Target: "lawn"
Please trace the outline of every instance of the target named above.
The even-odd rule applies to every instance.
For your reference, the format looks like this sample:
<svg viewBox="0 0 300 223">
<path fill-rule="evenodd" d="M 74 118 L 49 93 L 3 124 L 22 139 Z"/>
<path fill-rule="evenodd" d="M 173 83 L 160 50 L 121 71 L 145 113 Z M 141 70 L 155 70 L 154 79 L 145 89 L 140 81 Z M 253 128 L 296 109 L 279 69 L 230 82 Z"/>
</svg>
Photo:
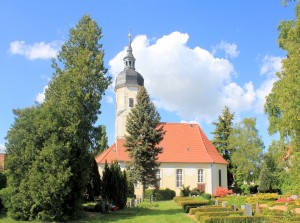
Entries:
<svg viewBox="0 0 300 223">
<path fill-rule="evenodd" d="M 128 208 L 110 213 L 111 214 L 91 213 L 84 212 L 82 218 L 76 221 L 69 221 L 75 223 L 104 223 L 108 222 L 125 223 L 137 223 L 141 222 L 146 223 L 182 223 L 192 223 L 199 222 L 188 217 L 183 212 L 182 208 L 177 205 L 174 201 L 164 201 L 162 202 L 148 203 L 144 202 L 137 208 Z M 29 223 L 25 221 L 16 221 L 3 215 L 0 218 L 0 223 Z M 34 223 L 38 223 L 36 220 Z"/>
</svg>

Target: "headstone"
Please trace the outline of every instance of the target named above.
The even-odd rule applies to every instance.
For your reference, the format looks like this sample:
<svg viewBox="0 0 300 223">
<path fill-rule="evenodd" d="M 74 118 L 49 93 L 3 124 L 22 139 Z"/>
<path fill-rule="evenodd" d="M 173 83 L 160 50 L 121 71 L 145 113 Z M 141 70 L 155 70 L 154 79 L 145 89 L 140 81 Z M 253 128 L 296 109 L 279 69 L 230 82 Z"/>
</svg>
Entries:
<svg viewBox="0 0 300 223">
<path fill-rule="evenodd" d="M 258 214 L 260 213 L 259 202 L 256 202 L 256 208 L 255 213 Z"/>
<path fill-rule="evenodd" d="M 153 202 L 154 199 L 152 198 L 154 197 L 152 193 L 150 197 L 150 202 Z"/>
<path fill-rule="evenodd" d="M 130 206 L 131 208 L 134 207 L 134 198 L 130 199 Z"/>
<path fill-rule="evenodd" d="M 139 203 L 139 199 L 136 199 L 135 202 L 135 206 L 136 208 Z"/>
<path fill-rule="evenodd" d="M 241 209 L 245 210 L 245 205 L 241 205 Z"/>
<path fill-rule="evenodd" d="M 227 202 L 225 201 L 222 202 L 222 207 L 226 207 Z"/>
<path fill-rule="evenodd" d="M 218 205 L 218 200 L 215 200 L 215 205 L 218 206 L 219 204 Z"/>
<path fill-rule="evenodd" d="M 247 216 L 252 216 L 252 205 L 250 204 L 245 204 L 244 215 Z"/>
<path fill-rule="evenodd" d="M 235 212 L 237 211 L 236 206 L 234 203 L 233 205 L 231 205 L 232 210 Z"/>
</svg>

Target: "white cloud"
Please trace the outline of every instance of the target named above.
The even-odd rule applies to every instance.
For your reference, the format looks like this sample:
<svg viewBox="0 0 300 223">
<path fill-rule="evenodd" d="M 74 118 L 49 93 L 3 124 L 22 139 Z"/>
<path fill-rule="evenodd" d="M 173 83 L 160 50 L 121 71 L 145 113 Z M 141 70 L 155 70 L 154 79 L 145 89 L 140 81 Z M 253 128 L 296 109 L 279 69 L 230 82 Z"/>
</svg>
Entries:
<svg viewBox="0 0 300 223">
<path fill-rule="evenodd" d="M 15 41 L 10 43 L 10 46 L 9 51 L 11 54 L 24 56 L 28 59 L 32 60 L 39 59 L 48 59 L 56 56 L 61 45 L 61 41 L 54 41 L 50 43 L 41 42 L 32 44 L 32 45 L 24 43 L 26 42 L 24 41 Z"/>
<path fill-rule="evenodd" d="M 0 153 L 5 153 L 6 148 L 5 145 L 1 144 L 0 145 Z"/>
<path fill-rule="evenodd" d="M 266 98 L 267 95 L 271 92 L 273 85 L 274 82 L 278 80 L 278 78 L 275 74 L 280 71 L 282 67 L 282 62 L 281 62 L 283 58 L 281 57 L 272 56 L 266 55 L 263 59 L 263 63 L 260 70 L 260 74 L 262 75 L 266 75 L 266 78 L 260 86 L 256 91 L 257 96 L 257 100 L 255 108 L 256 112 L 261 113 L 264 111 L 264 106 Z"/>
<path fill-rule="evenodd" d="M 35 103 L 36 102 L 40 104 L 44 102 L 45 100 L 45 92 L 48 87 L 49 86 L 45 86 L 43 89 L 43 91 L 39 93 L 38 94 L 35 99 Z"/>
<path fill-rule="evenodd" d="M 216 51 L 220 50 L 224 50 L 226 58 L 227 57 L 237 57 L 239 55 L 239 51 L 237 49 L 237 45 L 233 43 L 232 44 L 222 41 L 221 42 L 221 43 L 214 47 L 216 48 L 213 50 L 213 54 L 215 54 Z"/>
<path fill-rule="evenodd" d="M 231 81 L 234 71 L 234 67 L 228 59 L 224 58 L 218 58 L 208 51 L 199 47 L 190 48 L 186 45 L 190 35 L 184 33 L 174 32 L 157 39 L 152 45 L 146 35 L 140 35 L 135 38 L 132 43 L 133 53 L 136 59 L 136 70 L 142 74 L 145 80 L 145 85 L 155 104 L 157 106 L 166 110 L 176 112 L 183 120 L 211 121 L 220 114 L 225 105 L 234 107 L 234 112 L 246 110 L 252 107 L 255 100 L 255 92 L 251 82 L 242 87 Z M 110 72 L 115 78 L 118 73 L 124 69 L 123 58 L 126 54 L 126 48 L 109 61 L 110 68 Z M 228 55 L 234 56 L 238 55 L 237 47 L 232 44 L 233 48 L 228 47 Z"/>
</svg>

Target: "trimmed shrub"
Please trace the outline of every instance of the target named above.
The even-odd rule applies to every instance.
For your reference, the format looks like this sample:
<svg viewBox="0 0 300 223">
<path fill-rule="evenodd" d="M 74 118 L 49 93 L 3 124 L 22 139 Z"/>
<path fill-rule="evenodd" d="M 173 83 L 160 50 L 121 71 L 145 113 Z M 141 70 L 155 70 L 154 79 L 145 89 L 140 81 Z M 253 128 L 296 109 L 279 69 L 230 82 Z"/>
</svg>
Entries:
<svg viewBox="0 0 300 223">
<path fill-rule="evenodd" d="M 153 194 L 153 196 L 156 201 L 167 200 L 171 200 L 175 197 L 176 193 L 175 191 L 168 188 L 164 189 L 146 189 L 145 194 L 145 198 L 150 199 L 152 194 Z"/>
<path fill-rule="evenodd" d="M 225 217 L 230 216 L 242 216 L 244 212 L 241 209 L 240 211 L 232 212 L 234 211 L 213 212 L 196 212 L 195 214 L 195 218 L 199 221 L 205 216 L 214 217 L 218 217 L 223 216 L 221 217 L 227 216 Z M 225 219 L 224 217 L 223 219 Z"/>
<path fill-rule="evenodd" d="M 208 201 L 198 201 L 193 200 L 189 201 L 183 201 L 179 202 L 180 204 L 178 205 L 182 206 L 182 207 L 186 214 L 187 213 L 188 213 L 190 208 L 194 207 L 198 207 L 206 205 L 208 205 L 211 203 Z"/>
<path fill-rule="evenodd" d="M 189 212 L 190 213 L 188 214 L 195 215 L 196 212 L 224 212 L 233 210 L 230 208 L 232 207 L 222 207 L 208 206 L 210 207 L 205 207 L 191 208 Z"/>
<path fill-rule="evenodd" d="M 211 198 L 211 194 L 207 193 L 202 193 L 201 196 L 202 197 L 205 199 L 210 200 Z"/>
<path fill-rule="evenodd" d="M 200 222 L 203 223 L 241 223 L 270 223 L 272 222 L 270 218 L 261 216 L 248 217 L 246 216 L 237 216 L 219 217 L 215 217 L 203 216 Z"/>
</svg>

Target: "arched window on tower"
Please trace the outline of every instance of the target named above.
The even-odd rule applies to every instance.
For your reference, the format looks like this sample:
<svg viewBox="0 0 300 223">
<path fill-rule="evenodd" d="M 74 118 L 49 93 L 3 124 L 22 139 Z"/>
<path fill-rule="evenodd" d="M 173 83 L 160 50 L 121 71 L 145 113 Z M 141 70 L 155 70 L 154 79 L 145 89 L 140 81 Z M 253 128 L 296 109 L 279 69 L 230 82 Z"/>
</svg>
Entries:
<svg viewBox="0 0 300 223">
<path fill-rule="evenodd" d="M 131 61 L 129 61 L 129 65 L 131 68 Z"/>
</svg>

